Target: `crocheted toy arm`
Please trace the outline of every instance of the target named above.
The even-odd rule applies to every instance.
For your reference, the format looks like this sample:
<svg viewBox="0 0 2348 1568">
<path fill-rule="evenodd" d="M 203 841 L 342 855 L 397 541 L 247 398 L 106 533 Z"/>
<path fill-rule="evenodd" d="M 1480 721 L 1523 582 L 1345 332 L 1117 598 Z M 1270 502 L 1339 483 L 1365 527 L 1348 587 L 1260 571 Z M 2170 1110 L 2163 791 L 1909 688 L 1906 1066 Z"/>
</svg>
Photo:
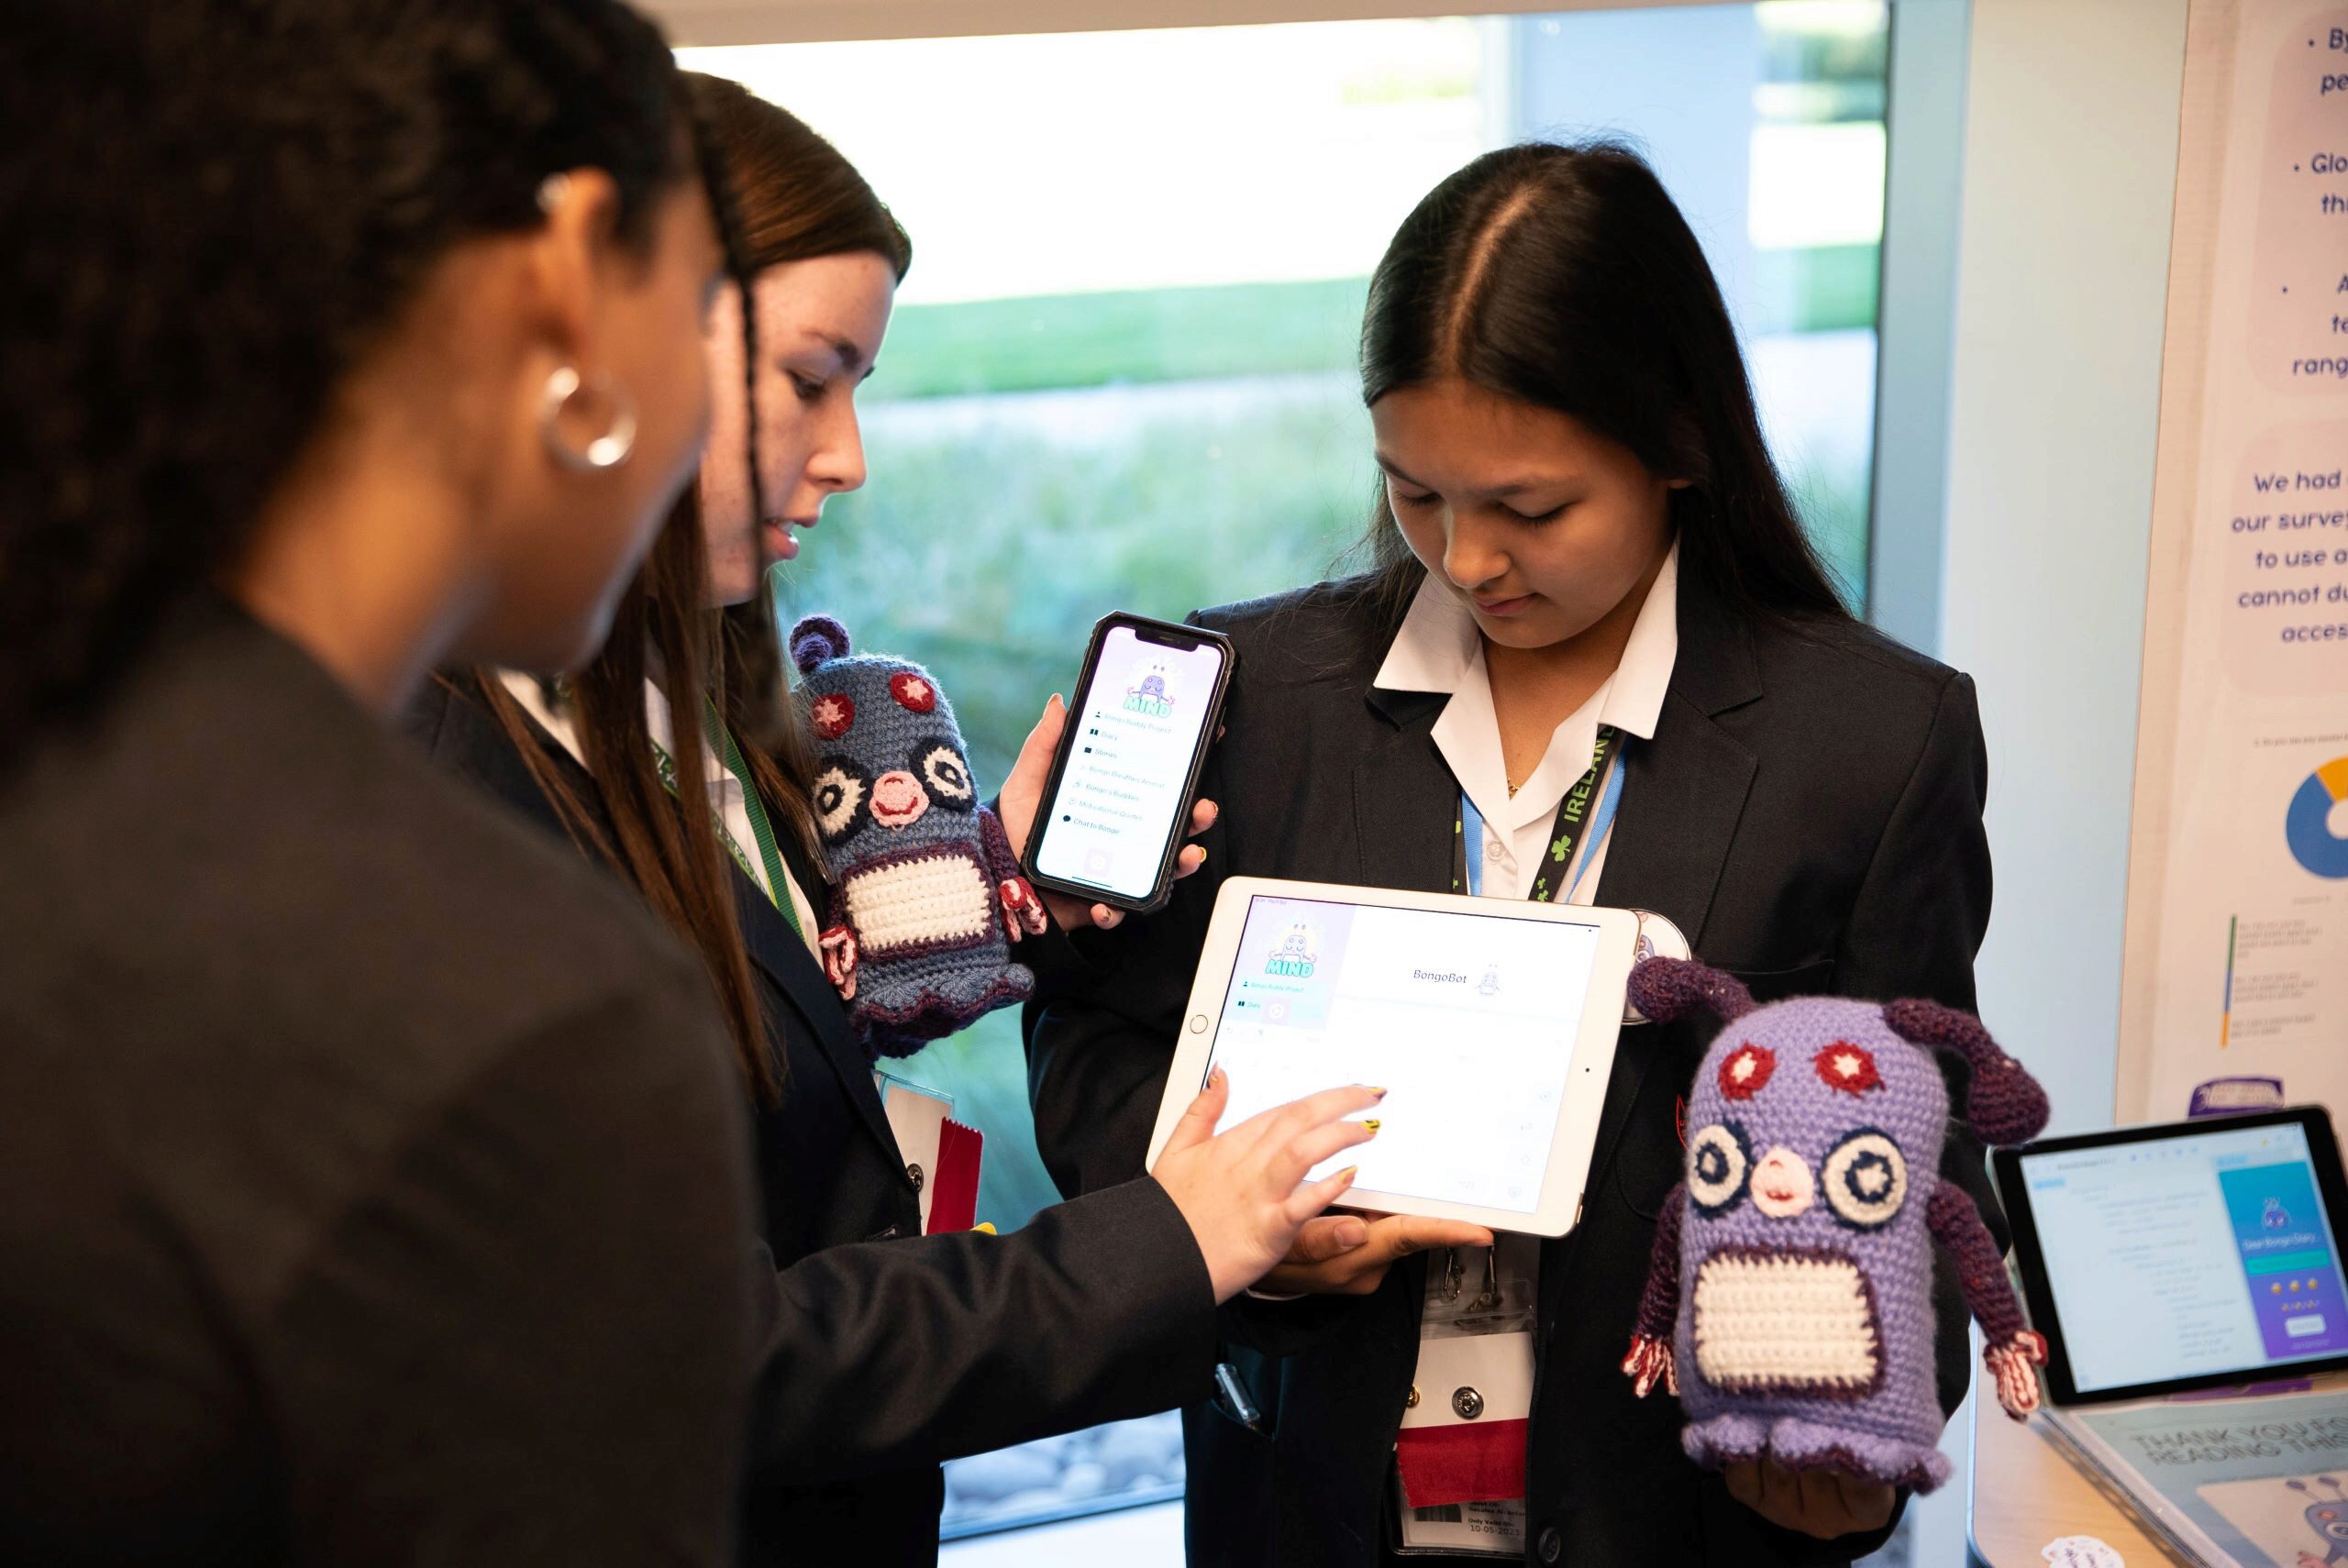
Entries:
<svg viewBox="0 0 2348 1568">
<path fill-rule="evenodd" d="M 828 897 L 826 922 L 818 938 L 825 972 L 845 1002 L 855 1000 L 858 948 L 858 935 L 848 919 L 844 893 L 835 887 Z"/>
<path fill-rule="evenodd" d="M 994 884 L 1008 940 L 1017 944 L 1026 934 L 1040 934 L 1047 928 L 1047 916 L 1037 894 L 1024 876 L 1001 820 L 992 809 L 982 804 L 978 811 L 982 859 Z"/>
<path fill-rule="evenodd" d="M 1678 1391 L 1673 1344 L 1678 1309 L 1681 1219 L 1685 1205 L 1685 1184 L 1676 1184 L 1666 1198 L 1658 1216 L 1647 1281 L 1642 1293 L 1634 1334 L 1621 1370 L 1634 1380 L 1634 1397 L 1643 1397 L 1660 1381 L 1675 1397 Z"/>
<path fill-rule="evenodd" d="M 2045 1339 L 2027 1326 L 1994 1241 L 1969 1195 L 1951 1182 L 1935 1182 L 1926 1215 L 1932 1233 L 1956 1263 L 1963 1295 L 1985 1335 L 1984 1362 L 1995 1381 L 1999 1404 L 2013 1419 L 2024 1419 L 2040 1403 L 2040 1389 L 2034 1368 L 2047 1362 Z"/>
</svg>

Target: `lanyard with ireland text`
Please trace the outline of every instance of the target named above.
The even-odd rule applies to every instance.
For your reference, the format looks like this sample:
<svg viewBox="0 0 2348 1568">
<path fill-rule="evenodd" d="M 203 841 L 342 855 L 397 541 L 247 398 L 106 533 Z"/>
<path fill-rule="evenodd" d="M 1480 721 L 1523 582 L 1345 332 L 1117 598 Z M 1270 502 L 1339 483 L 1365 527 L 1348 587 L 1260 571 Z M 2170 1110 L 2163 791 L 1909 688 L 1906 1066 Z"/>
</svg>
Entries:
<svg viewBox="0 0 2348 1568">
<path fill-rule="evenodd" d="M 1535 901 L 1555 902 L 1561 897 L 1569 903 L 1589 867 L 1589 853 L 1586 850 L 1569 882 L 1564 881 L 1567 867 L 1573 866 L 1577 847 L 1586 845 L 1592 849 L 1603 841 L 1620 803 L 1623 771 L 1619 761 L 1619 734 L 1611 726 L 1599 727 L 1590 767 L 1562 798 L 1544 864 L 1540 867 L 1529 896 Z M 1481 897 L 1484 871 L 1482 847 L 1484 819 L 1463 790 L 1456 821 L 1453 889 Z M 1468 852 L 1470 837 L 1476 841 L 1477 853 Z"/>
<path fill-rule="evenodd" d="M 789 889 L 774 831 L 762 801 L 737 744 L 714 706 L 704 698 L 705 720 L 723 763 L 743 791 L 746 811 L 764 870 L 767 895 L 798 936 L 805 937 Z M 714 813 L 714 824 L 732 857 L 755 885 L 759 877 L 722 817 Z M 677 792 L 673 759 L 657 739 L 652 742 L 661 782 L 673 797 Z"/>
</svg>

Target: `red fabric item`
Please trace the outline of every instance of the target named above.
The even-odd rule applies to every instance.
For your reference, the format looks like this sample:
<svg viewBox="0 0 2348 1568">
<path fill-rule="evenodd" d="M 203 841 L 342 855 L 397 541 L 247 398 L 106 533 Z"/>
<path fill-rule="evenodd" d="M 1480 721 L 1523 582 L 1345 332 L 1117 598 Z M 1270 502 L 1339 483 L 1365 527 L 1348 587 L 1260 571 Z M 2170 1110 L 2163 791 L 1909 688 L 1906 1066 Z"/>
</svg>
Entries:
<svg viewBox="0 0 2348 1568">
<path fill-rule="evenodd" d="M 941 1123 L 936 1169 L 932 1177 L 931 1198 L 926 1231 L 935 1234 L 969 1231 L 975 1227 L 983 1133 L 949 1118 Z"/>
<path fill-rule="evenodd" d="M 1525 1496 L 1528 1419 L 1519 1419 L 1402 1430 L 1397 1436 L 1397 1462 L 1408 1503 L 1414 1509 L 1472 1502 L 1508 1500 Z"/>
</svg>

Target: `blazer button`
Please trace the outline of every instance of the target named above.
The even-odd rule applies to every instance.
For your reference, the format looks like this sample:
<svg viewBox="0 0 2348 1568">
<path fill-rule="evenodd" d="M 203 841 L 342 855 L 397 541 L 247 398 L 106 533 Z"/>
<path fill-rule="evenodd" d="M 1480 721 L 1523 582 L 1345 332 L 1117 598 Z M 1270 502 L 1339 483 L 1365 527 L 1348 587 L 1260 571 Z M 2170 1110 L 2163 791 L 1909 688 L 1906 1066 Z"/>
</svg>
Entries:
<svg viewBox="0 0 2348 1568">
<path fill-rule="evenodd" d="M 922 1191 L 925 1184 L 925 1174 L 920 1165 L 916 1163 L 909 1163 L 904 1169 L 916 1195 Z"/>
<path fill-rule="evenodd" d="M 1538 1554 L 1542 1562 L 1551 1564 L 1557 1562 L 1562 1555 L 1563 1545 L 1561 1534 L 1555 1527 L 1544 1529 L 1538 1540 Z"/>
<path fill-rule="evenodd" d="M 1485 1408 L 1485 1398 L 1474 1386 L 1464 1386 L 1455 1390 L 1451 1402 L 1456 1414 L 1464 1420 L 1471 1420 L 1479 1418 Z"/>
</svg>

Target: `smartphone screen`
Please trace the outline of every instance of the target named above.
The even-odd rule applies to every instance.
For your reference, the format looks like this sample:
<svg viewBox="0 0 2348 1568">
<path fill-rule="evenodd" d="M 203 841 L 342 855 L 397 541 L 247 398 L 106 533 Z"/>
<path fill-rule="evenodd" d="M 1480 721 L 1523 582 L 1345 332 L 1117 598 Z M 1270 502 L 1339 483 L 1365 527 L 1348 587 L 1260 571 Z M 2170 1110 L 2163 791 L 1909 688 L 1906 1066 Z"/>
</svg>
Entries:
<svg viewBox="0 0 2348 1568">
<path fill-rule="evenodd" d="M 1213 641 L 1185 648 L 1146 640 L 1122 624 L 1106 632 L 1091 675 L 1069 719 L 1075 732 L 1035 857 L 1035 869 L 1056 881 L 1100 889 L 1135 902 L 1153 895 L 1169 839 L 1179 829 L 1192 759 L 1221 676 L 1224 650 Z"/>
</svg>

